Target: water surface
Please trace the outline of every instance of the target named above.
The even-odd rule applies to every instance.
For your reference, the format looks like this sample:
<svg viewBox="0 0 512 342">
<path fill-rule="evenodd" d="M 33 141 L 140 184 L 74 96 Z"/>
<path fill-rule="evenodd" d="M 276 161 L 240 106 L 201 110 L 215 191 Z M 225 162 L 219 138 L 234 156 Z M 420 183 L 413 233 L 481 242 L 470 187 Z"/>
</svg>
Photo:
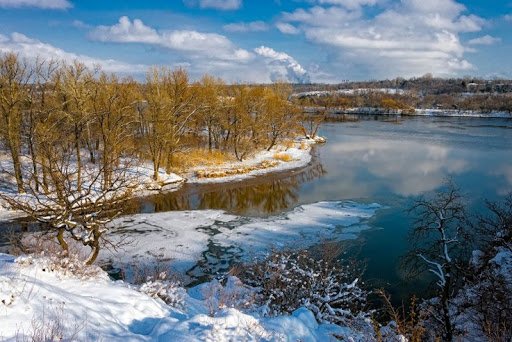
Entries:
<svg viewBox="0 0 512 342">
<path fill-rule="evenodd" d="M 147 212 L 183 209 L 223 209 L 235 214 L 253 216 L 267 216 L 289 210 L 297 205 L 329 200 L 352 200 L 365 203 L 376 202 L 388 208 L 379 212 L 370 222 L 372 229 L 363 233 L 351 250 L 351 254 L 367 263 L 365 277 L 375 286 L 385 286 L 399 299 L 410 293 L 421 294 L 426 285 L 423 281 L 406 282 L 400 269 L 400 258 L 409 249 L 408 238 L 412 219 L 405 211 L 414 199 L 423 194 L 438 190 L 449 179 L 459 186 L 468 201 L 468 206 L 475 212 L 483 212 L 483 200 L 497 200 L 512 190 L 512 120 L 471 118 L 431 118 L 419 117 L 403 118 L 361 117 L 355 122 L 326 123 L 319 133 L 327 138 L 329 143 L 315 147 L 313 163 L 302 170 L 259 178 L 240 183 L 196 186 L 188 186 L 176 193 L 159 195 L 144 203 L 142 210 Z M 209 259 L 224 252 L 212 245 L 204 257 Z"/>
</svg>

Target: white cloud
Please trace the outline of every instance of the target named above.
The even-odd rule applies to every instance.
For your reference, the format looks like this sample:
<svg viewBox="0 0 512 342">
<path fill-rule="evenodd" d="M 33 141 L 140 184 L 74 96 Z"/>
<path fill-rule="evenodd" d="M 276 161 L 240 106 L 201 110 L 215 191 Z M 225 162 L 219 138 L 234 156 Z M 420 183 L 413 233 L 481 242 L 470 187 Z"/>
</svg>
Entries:
<svg viewBox="0 0 512 342">
<path fill-rule="evenodd" d="M 232 61 L 245 62 L 251 59 L 252 55 L 249 51 L 238 48 L 225 36 L 214 33 L 206 33 L 189 30 L 184 30 L 158 31 L 146 25 L 140 19 L 134 19 L 132 22 L 128 17 L 124 16 L 119 19 L 118 23 L 111 26 L 99 26 L 90 32 L 89 37 L 93 40 L 105 42 L 130 43 L 138 43 L 155 45 L 170 49 L 208 57 L 215 59 Z"/>
<path fill-rule="evenodd" d="M 45 9 L 67 9 L 73 7 L 71 3 L 67 0 L 0 0 L 0 7 L 7 8 L 16 8 L 29 7 Z"/>
<path fill-rule="evenodd" d="M 473 45 L 492 45 L 501 42 L 501 38 L 494 37 L 489 35 L 486 35 L 484 36 L 472 39 L 468 41 L 468 44 Z"/>
<path fill-rule="evenodd" d="M 363 6 L 373 6 L 377 4 L 379 0 L 318 0 L 318 4 L 338 5 L 342 6 L 349 9 L 358 9 Z"/>
<path fill-rule="evenodd" d="M 90 32 L 89 37 L 94 40 L 106 42 L 110 41 L 114 42 L 133 43 L 139 43 L 158 44 L 162 39 L 155 29 L 148 27 L 139 19 L 134 19 L 133 22 L 126 16 L 121 16 L 118 23 L 111 26 L 99 26 Z"/>
<path fill-rule="evenodd" d="M 303 25 L 314 26 L 336 27 L 346 22 L 360 18 L 360 13 L 355 11 L 349 11 L 343 8 L 337 7 L 332 7 L 326 8 L 319 6 L 315 6 L 307 10 L 299 9 L 291 13 L 283 13 L 283 21 L 288 22 L 296 22 Z"/>
<path fill-rule="evenodd" d="M 184 3 L 190 6 L 194 7 L 198 7 L 202 9 L 210 9 L 225 10 L 223 11 L 230 10 L 235 10 L 239 9 L 242 5 L 242 0 L 184 0 Z"/>
<path fill-rule="evenodd" d="M 144 73 L 148 66 L 130 64 L 111 59 L 100 59 L 84 55 L 67 52 L 50 44 L 44 43 L 38 40 L 30 38 L 20 33 L 14 32 L 10 36 L 0 35 L 0 53 L 14 52 L 27 59 L 34 60 L 37 58 L 49 59 L 53 59 L 70 63 L 77 59 L 82 62 L 87 66 L 92 68 L 98 65 L 104 70 L 108 72 L 125 73 Z"/>
<path fill-rule="evenodd" d="M 83 29 L 88 29 L 92 27 L 90 25 L 83 22 L 84 21 L 77 20 L 73 20 L 72 22 L 72 26 L 76 28 Z"/>
<path fill-rule="evenodd" d="M 294 26 L 288 23 L 278 22 L 275 26 L 281 33 L 286 34 L 292 34 L 292 35 L 301 33 L 300 32 L 300 30 Z"/>
<path fill-rule="evenodd" d="M 222 26 L 224 30 L 230 32 L 260 32 L 267 31 L 269 28 L 267 24 L 265 22 L 261 21 L 255 21 L 246 23 L 242 22 L 238 23 L 233 23 Z"/>
<path fill-rule="evenodd" d="M 281 61 L 272 60 L 257 53 L 240 48 L 226 37 L 215 33 L 206 33 L 189 30 L 157 30 L 147 25 L 138 19 L 131 20 L 127 17 L 121 17 L 117 23 L 111 26 L 98 26 L 90 32 L 89 37 L 93 40 L 105 42 L 128 43 L 139 43 L 158 47 L 172 51 L 166 65 L 185 65 L 189 67 L 191 78 L 196 79 L 206 73 L 213 74 L 224 79 L 229 82 L 254 82 L 261 83 L 270 82 L 278 78 L 297 82 L 303 79 L 307 79 L 307 74 L 297 62 L 289 56 Z"/>
<path fill-rule="evenodd" d="M 335 6 L 330 7 L 314 6 L 308 9 L 298 9 L 293 12 L 283 14 L 281 20 L 286 23 L 293 24 L 303 31 L 307 39 L 315 44 L 320 44 L 328 48 L 330 68 L 340 70 L 340 73 L 353 73 L 357 70 L 367 77 L 374 78 L 402 76 L 407 77 L 420 75 L 431 72 L 437 75 L 451 75 L 474 68 L 463 56 L 469 49 L 460 42 L 460 34 L 466 32 L 479 32 L 486 21 L 481 18 L 467 13 L 466 8 L 455 0 L 402 0 L 378 11 L 370 17 L 366 16 L 360 7 L 376 5 L 379 1 L 363 0 L 318 0 Z"/>
<path fill-rule="evenodd" d="M 253 50 L 259 55 L 267 59 L 271 72 L 271 80 L 274 81 L 285 80 L 294 83 L 310 83 L 310 78 L 308 72 L 291 56 L 283 52 L 278 52 L 269 47 L 261 46 Z"/>
<path fill-rule="evenodd" d="M 506 21 L 508 21 L 512 22 L 512 14 L 508 14 L 503 17 Z"/>
</svg>

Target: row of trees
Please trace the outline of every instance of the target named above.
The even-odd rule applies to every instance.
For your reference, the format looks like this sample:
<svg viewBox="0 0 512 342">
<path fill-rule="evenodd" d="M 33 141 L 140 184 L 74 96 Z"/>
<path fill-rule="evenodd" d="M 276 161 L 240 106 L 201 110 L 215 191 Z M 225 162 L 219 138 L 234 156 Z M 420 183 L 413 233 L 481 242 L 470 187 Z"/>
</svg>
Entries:
<svg viewBox="0 0 512 342">
<path fill-rule="evenodd" d="M 380 91 L 365 90 L 353 95 L 340 95 L 332 93 L 321 96 L 304 96 L 295 100 L 298 104 L 306 106 L 315 106 L 340 109 L 368 107 L 386 109 L 384 110 L 395 109 L 410 110 L 415 108 L 461 110 L 469 110 L 485 112 L 498 111 L 512 112 L 512 96 L 505 94 L 455 94 L 423 95 L 412 92 L 407 92 L 403 94 L 387 94 Z"/>
<path fill-rule="evenodd" d="M 147 162 L 153 165 L 152 179 L 158 181 L 161 170 L 171 173 L 177 152 L 192 148 L 218 150 L 242 160 L 256 150 L 268 149 L 285 139 L 295 136 L 299 130 L 300 112 L 287 100 L 292 90 L 289 85 L 278 83 L 267 86 L 226 85 L 219 79 L 207 75 L 197 82 L 191 82 L 184 69 L 152 68 L 147 73 L 145 83 L 103 72 L 99 68 L 92 70 L 79 61 L 69 64 L 51 60 L 26 61 L 13 54 L 0 55 L 0 151 L 5 151 L 11 161 L 3 167 L 0 187 L 9 188 L 11 182 L 17 184 L 14 196 L 0 192 L 0 197 L 13 209 L 21 210 L 45 224 L 51 234 L 55 233 L 63 250 L 68 251 L 67 237 L 91 248 L 91 255 L 86 259 L 90 264 L 96 259 L 106 224 L 118 214 L 138 184 L 136 168 L 132 166 Z"/>
<path fill-rule="evenodd" d="M 140 83 L 130 78 L 121 79 L 116 75 L 88 69 L 84 64 L 77 62 L 67 65 L 53 61 L 41 61 L 29 64 L 12 53 L 0 57 L 0 112 L 2 123 L 0 132 L 2 139 L 12 158 L 14 173 L 19 193 L 24 191 L 24 185 L 21 156 L 27 154 L 31 157 L 37 187 L 46 186 L 49 164 L 56 151 L 46 151 L 58 145 L 62 148 L 73 149 L 78 170 L 84 163 L 84 150 L 88 151 L 88 162 L 100 164 L 104 172 L 103 180 L 107 187 L 111 181 L 111 172 L 123 155 L 133 154 L 153 162 L 155 180 L 160 166 L 170 170 L 175 152 L 189 146 L 204 147 L 232 153 L 240 160 L 256 149 L 270 149 L 281 140 L 295 134 L 298 112 L 287 100 L 292 88 L 285 84 L 275 84 L 267 87 L 227 86 L 219 79 L 206 75 L 198 82 L 191 83 L 187 73 L 184 69 L 153 68 L 147 72 L 146 83 Z M 82 181 L 78 178 L 78 189 Z"/>
<path fill-rule="evenodd" d="M 506 94 L 512 92 L 512 80 L 500 78 L 485 79 L 468 76 L 461 78 L 444 78 L 436 77 L 428 73 L 420 77 L 415 77 L 407 79 L 400 77 L 393 79 L 362 81 L 348 81 L 338 84 L 298 84 L 294 86 L 296 92 L 313 91 L 311 90 L 324 91 L 332 91 L 340 89 L 380 89 L 384 88 L 391 89 L 397 89 L 412 92 L 416 92 L 425 95 L 437 95 L 450 94 L 471 93 L 475 94 L 490 93 Z"/>
</svg>

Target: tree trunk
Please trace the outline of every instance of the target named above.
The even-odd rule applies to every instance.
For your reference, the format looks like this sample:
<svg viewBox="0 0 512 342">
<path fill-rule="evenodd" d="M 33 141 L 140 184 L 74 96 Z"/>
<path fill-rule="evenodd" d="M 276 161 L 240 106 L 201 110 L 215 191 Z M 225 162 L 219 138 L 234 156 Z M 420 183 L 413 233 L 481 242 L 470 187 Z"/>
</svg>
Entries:
<svg viewBox="0 0 512 342">
<path fill-rule="evenodd" d="M 78 127 L 75 123 L 75 147 L 77 159 L 77 191 L 81 193 L 82 187 L 82 183 L 81 174 L 82 168 L 81 163 L 80 142 L 80 136 L 78 128 Z"/>
<path fill-rule="evenodd" d="M 86 265 L 92 265 L 98 257 L 100 249 L 100 242 L 101 234 L 98 229 L 94 229 L 93 232 L 93 240 L 91 244 L 89 246 L 91 247 L 91 251 L 85 262 Z"/>
<path fill-rule="evenodd" d="M 69 247 L 67 243 L 64 238 L 64 230 L 65 229 L 61 228 L 58 230 L 57 239 L 59 243 L 59 244 L 63 250 L 65 255 L 67 255 L 69 251 Z"/>
<path fill-rule="evenodd" d="M 446 284 L 444 285 L 443 292 L 441 296 L 443 314 L 443 318 L 445 327 L 445 341 L 451 342 L 453 339 L 453 329 L 449 311 L 450 286 L 450 271 L 451 271 L 449 267 L 447 267 L 446 272 Z"/>
<path fill-rule="evenodd" d="M 85 262 L 86 265 L 92 265 L 95 261 L 97 258 L 99 254 L 100 248 L 99 242 L 95 242 L 91 247 L 91 251 Z"/>
<path fill-rule="evenodd" d="M 10 144 L 10 150 L 13 163 L 15 179 L 16 179 L 17 187 L 19 193 L 24 193 L 25 191 L 23 185 L 23 180 L 22 171 L 19 153 L 18 148 L 15 147 Z"/>
<path fill-rule="evenodd" d="M 154 181 L 158 181 L 159 179 L 159 163 L 160 165 L 159 161 L 159 157 L 155 156 L 153 158 L 153 179 Z"/>
</svg>

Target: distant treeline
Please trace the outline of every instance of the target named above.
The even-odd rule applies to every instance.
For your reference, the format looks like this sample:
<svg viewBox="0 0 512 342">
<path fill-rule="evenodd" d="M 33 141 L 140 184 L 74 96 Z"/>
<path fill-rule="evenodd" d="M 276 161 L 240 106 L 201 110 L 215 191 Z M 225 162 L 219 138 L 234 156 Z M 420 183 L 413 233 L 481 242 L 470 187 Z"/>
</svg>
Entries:
<svg viewBox="0 0 512 342">
<path fill-rule="evenodd" d="M 512 80 L 503 80 L 499 79 L 487 80 L 472 78 L 446 79 L 423 76 L 425 77 L 407 79 L 399 78 L 391 80 L 352 82 L 333 85 L 318 84 L 304 85 L 294 85 L 294 94 L 302 94 L 296 98 L 298 104 L 309 106 L 333 107 L 342 108 L 367 107 L 410 110 L 415 108 L 469 110 L 484 112 L 497 111 L 512 112 Z"/>
<path fill-rule="evenodd" d="M 294 85 L 294 92 L 319 91 L 332 91 L 342 89 L 380 89 L 384 88 L 391 89 L 397 89 L 407 91 L 418 92 L 424 95 L 437 95 L 467 93 L 497 93 L 499 94 L 512 93 L 512 80 L 508 79 L 486 79 L 470 77 L 458 78 L 438 78 L 427 75 L 420 77 L 407 79 L 398 77 L 394 79 L 378 80 L 345 82 L 337 84 L 298 84 Z"/>
</svg>

